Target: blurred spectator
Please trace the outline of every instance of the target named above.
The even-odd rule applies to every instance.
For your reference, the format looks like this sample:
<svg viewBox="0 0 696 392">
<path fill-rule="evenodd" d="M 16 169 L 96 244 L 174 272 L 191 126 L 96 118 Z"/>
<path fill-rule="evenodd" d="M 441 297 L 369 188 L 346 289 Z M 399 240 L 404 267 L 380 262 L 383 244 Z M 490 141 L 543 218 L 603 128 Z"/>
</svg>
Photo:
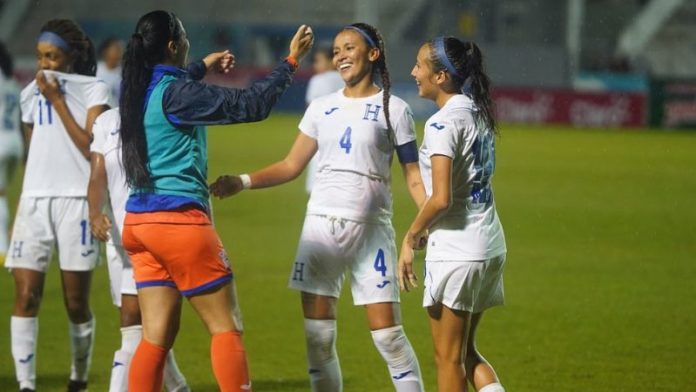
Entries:
<svg viewBox="0 0 696 392">
<path fill-rule="evenodd" d="M 121 61 L 124 49 L 122 41 L 115 37 L 111 37 L 102 42 L 98 50 L 99 58 L 96 76 L 107 83 L 111 89 L 112 101 L 112 107 L 117 107 L 119 101 L 121 85 Z"/>
</svg>

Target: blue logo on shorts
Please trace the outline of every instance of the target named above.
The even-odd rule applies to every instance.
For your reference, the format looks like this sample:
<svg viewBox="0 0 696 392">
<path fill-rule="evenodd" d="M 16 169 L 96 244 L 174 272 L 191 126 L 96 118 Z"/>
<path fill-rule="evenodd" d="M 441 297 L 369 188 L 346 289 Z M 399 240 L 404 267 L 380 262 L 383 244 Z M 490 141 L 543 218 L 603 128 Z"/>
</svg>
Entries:
<svg viewBox="0 0 696 392">
<path fill-rule="evenodd" d="M 82 252 L 81 255 L 83 257 L 87 257 L 92 254 L 96 252 L 92 249 L 89 250 L 85 252 Z"/>
<path fill-rule="evenodd" d="M 445 128 L 445 126 L 444 125 L 440 125 L 436 123 L 431 123 L 430 126 L 435 128 L 437 130 L 441 130 Z"/>
<path fill-rule="evenodd" d="M 383 288 L 391 282 L 387 280 L 386 280 L 381 283 L 382 284 L 378 284 L 375 286 L 381 289 Z"/>
</svg>

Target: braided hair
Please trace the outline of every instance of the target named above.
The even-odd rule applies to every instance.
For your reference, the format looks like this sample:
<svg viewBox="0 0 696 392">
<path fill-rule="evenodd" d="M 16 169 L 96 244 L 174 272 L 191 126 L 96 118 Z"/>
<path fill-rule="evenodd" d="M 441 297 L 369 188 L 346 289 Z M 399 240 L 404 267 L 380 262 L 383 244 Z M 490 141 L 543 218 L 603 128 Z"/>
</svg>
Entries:
<svg viewBox="0 0 696 392">
<path fill-rule="evenodd" d="M 484 123 L 492 132 L 497 133 L 493 104 L 490 94 L 490 79 L 484 71 L 482 51 L 474 42 L 464 42 L 454 37 L 444 37 L 443 40 L 446 56 L 456 71 L 456 75 L 448 71 L 446 66 L 440 60 L 435 49 L 435 40 L 429 41 L 430 53 L 430 60 L 433 66 L 433 70 L 437 72 L 441 71 L 448 72 L 456 88 L 472 98 L 478 109 L 478 119 Z"/>
<path fill-rule="evenodd" d="M 391 82 L 386 60 L 386 51 L 383 37 L 377 28 L 366 23 L 352 23 L 349 27 L 357 28 L 367 34 L 376 45 L 380 52 L 380 57 L 374 62 L 373 74 L 379 74 L 383 91 L 383 104 L 389 139 L 392 143 L 394 138 L 389 109 Z M 370 48 L 372 46 L 370 42 L 366 42 Z"/>
<path fill-rule="evenodd" d="M 45 23 L 39 32 L 50 32 L 58 35 L 67 43 L 70 48 L 70 52 L 66 54 L 72 57 L 73 61 L 72 68 L 75 73 L 88 76 L 95 76 L 96 72 L 96 57 L 94 45 L 90 39 L 78 25 L 74 21 L 67 19 L 52 19 Z"/>
</svg>

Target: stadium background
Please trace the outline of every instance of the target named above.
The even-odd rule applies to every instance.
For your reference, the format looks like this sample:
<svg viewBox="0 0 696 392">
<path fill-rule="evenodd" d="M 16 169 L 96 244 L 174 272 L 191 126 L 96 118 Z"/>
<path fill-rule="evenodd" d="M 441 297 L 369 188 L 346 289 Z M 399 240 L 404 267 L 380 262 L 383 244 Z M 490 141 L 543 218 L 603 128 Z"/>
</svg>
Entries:
<svg viewBox="0 0 696 392">
<path fill-rule="evenodd" d="M 0 36 L 17 58 L 17 78 L 27 82 L 34 74 L 33 50 L 38 29 L 49 18 L 66 17 L 76 19 L 97 43 L 111 35 L 127 38 L 140 14 L 163 6 L 177 13 L 188 30 L 192 59 L 228 47 L 237 55 L 238 67 L 230 77 L 213 79 L 217 83 L 242 86 L 263 74 L 285 54 L 288 39 L 299 23 L 311 24 L 320 43 L 329 42 L 339 27 L 357 20 L 376 24 L 385 35 L 394 92 L 412 105 L 420 126 L 435 107 L 418 98 L 409 75 L 419 44 L 435 35 L 449 34 L 481 43 L 493 82 L 501 133 L 495 182 L 497 203 L 507 235 L 509 250 L 506 284 L 508 306 L 490 312 L 481 329 L 480 343 L 509 391 L 577 391 L 690 390 L 696 343 L 692 330 L 696 324 L 696 259 L 696 135 L 688 129 L 696 126 L 696 2 L 690 0 L 436 0 L 252 1 L 106 1 L 68 0 L 46 1 L 0 0 Z M 299 300 L 285 285 L 300 229 L 306 200 L 301 180 L 287 186 L 245 194 L 214 205 L 216 222 L 237 274 L 255 391 L 307 391 Z M 248 171 L 283 157 L 294 137 L 310 68 L 304 67 L 270 119 L 264 123 L 211 130 L 210 176 Z M 347 391 L 389 391 L 391 382 L 369 338 L 362 310 L 352 307 L 345 291 L 339 311 L 339 348 Z M 60 298 L 60 285 L 55 264 L 48 276 L 40 320 L 38 375 L 40 390 L 63 390 L 69 370 L 66 316 Z M 90 384 L 92 391 L 107 390 L 111 356 L 118 343 L 118 313 L 109 300 L 107 274 L 102 265 L 96 274 L 91 302 L 99 324 Z M 208 362 L 208 339 L 187 306 L 175 349 L 182 369 L 195 391 L 216 390 Z M 434 368 L 426 319 L 418 292 L 403 295 L 404 324 L 420 358 L 428 390 L 434 389 Z M 9 322 L 0 322 L 0 391 L 15 389 L 8 335 L 14 284 L 4 272 L 0 276 L 0 317 Z M 399 239 L 414 212 L 398 172 L 394 172 L 395 226 Z M 17 201 L 21 178 L 17 176 L 10 191 L 11 206 Z"/>
</svg>

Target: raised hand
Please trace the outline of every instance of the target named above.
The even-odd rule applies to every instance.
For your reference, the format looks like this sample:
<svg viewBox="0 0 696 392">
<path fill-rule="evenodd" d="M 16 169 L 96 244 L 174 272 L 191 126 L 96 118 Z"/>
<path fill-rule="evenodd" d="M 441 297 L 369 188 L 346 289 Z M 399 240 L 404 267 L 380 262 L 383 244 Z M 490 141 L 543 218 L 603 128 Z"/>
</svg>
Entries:
<svg viewBox="0 0 696 392">
<path fill-rule="evenodd" d="M 221 199 L 232 196 L 238 193 L 243 190 L 243 184 L 239 176 L 225 175 L 218 177 L 216 181 L 209 185 L 209 189 L 212 195 Z"/>
<path fill-rule="evenodd" d="M 54 103 L 58 100 L 62 99 L 63 95 L 61 91 L 60 86 L 56 78 L 52 77 L 48 79 L 43 71 L 39 70 L 36 75 L 36 82 L 39 89 L 41 93 L 46 99 L 52 103 Z"/>
<path fill-rule="evenodd" d="M 203 61 L 208 71 L 212 70 L 219 73 L 227 73 L 234 68 L 235 62 L 235 56 L 228 50 L 220 52 L 215 52 L 210 54 L 203 59 Z"/>
<path fill-rule="evenodd" d="M 314 40 L 314 36 L 311 27 L 305 25 L 301 25 L 293 37 L 290 43 L 289 56 L 293 57 L 299 62 L 311 49 L 313 45 Z"/>
</svg>

